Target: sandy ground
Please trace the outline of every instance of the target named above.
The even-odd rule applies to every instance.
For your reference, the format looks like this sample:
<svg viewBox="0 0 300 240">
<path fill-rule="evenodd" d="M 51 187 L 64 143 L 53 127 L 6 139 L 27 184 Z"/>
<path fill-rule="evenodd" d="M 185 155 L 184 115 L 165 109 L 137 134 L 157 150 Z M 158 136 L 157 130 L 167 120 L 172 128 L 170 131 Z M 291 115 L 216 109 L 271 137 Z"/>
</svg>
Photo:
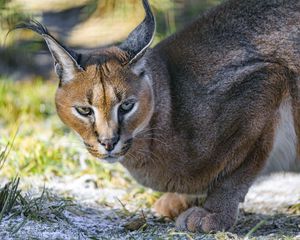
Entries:
<svg viewBox="0 0 300 240">
<path fill-rule="evenodd" d="M 11 217 L 7 216 L 0 225 L 0 239 L 115 239 L 241 239 L 255 237 L 255 239 L 300 239 L 300 216 L 290 211 L 289 206 L 300 203 L 300 174 L 293 174 L 278 174 L 265 178 L 259 179 L 249 192 L 245 201 L 241 206 L 240 216 L 237 223 L 230 233 L 222 233 L 207 235 L 177 232 L 173 223 L 154 216 L 150 209 L 140 209 L 134 212 L 135 206 L 134 198 L 125 208 L 119 200 L 126 194 L 126 189 L 112 189 L 98 188 L 92 183 L 95 176 L 85 175 L 77 179 L 69 177 L 61 178 L 54 178 L 46 182 L 47 189 L 52 193 L 62 196 L 72 196 L 76 204 L 69 207 L 64 210 L 61 217 L 49 216 L 47 221 L 28 219 L 20 215 Z M 44 182 L 37 178 L 22 179 L 23 188 L 28 188 L 29 194 L 35 194 L 43 188 Z M 53 204 L 53 199 L 44 205 Z M 134 228 L 139 230 L 131 231 L 127 228 Z"/>
</svg>

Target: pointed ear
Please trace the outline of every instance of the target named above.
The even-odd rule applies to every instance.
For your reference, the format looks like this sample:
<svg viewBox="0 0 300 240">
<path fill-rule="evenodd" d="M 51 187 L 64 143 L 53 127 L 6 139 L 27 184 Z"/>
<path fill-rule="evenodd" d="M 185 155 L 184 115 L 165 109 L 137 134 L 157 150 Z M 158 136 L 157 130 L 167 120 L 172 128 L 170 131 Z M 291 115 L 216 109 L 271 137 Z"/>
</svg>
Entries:
<svg viewBox="0 0 300 240">
<path fill-rule="evenodd" d="M 42 24 L 34 20 L 30 19 L 16 26 L 15 29 L 29 29 L 41 35 L 44 39 L 52 55 L 54 62 L 55 71 L 60 79 L 60 83 L 62 84 L 70 82 L 74 77 L 75 73 L 83 70 L 83 68 L 79 65 L 79 61 L 82 55 L 76 53 L 59 43 L 48 31 Z"/>
<path fill-rule="evenodd" d="M 138 60 L 143 56 L 147 49 L 150 45 L 153 39 L 155 31 L 156 24 L 155 23 L 155 19 L 152 12 L 148 2 L 148 0 L 143 0 L 143 4 L 145 11 L 146 15 L 142 23 L 138 26 L 130 33 L 128 37 L 119 47 L 121 49 L 126 52 L 129 57 L 129 64 L 130 64 L 137 61 Z"/>
</svg>

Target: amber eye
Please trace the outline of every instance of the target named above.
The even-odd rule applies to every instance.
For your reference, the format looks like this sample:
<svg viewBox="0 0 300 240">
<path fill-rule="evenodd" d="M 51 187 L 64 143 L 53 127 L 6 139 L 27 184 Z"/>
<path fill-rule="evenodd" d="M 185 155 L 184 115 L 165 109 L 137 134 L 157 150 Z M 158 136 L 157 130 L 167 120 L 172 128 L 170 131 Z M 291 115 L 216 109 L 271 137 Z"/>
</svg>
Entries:
<svg viewBox="0 0 300 240">
<path fill-rule="evenodd" d="M 75 107 L 76 111 L 81 115 L 86 117 L 92 115 L 93 113 L 93 112 L 92 108 L 88 107 Z"/>
<path fill-rule="evenodd" d="M 124 102 L 120 105 L 120 109 L 119 109 L 122 114 L 125 114 L 131 111 L 133 108 L 135 104 L 133 101 L 126 101 Z"/>
</svg>

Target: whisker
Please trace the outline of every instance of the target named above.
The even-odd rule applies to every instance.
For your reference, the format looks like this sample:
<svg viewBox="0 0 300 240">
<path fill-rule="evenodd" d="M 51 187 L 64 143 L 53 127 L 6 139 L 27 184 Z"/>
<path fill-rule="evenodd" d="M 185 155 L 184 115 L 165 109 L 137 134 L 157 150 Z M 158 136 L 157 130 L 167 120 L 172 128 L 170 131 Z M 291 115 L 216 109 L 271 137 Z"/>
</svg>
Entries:
<svg viewBox="0 0 300 240">
<path fill-rule="evenodd" d="M 144 150 L 142 149 L 137 150 L 142 153 L 150 154 L 156 158 L 156 160 L 160 161 L 162 159 L 160 157 L 155 154 L 151 151 Z"/>
<path fill-rule="evenodd" d="M 126 153 L 130 156 L 129 157 L 133 158 L 136 162 L 138 162 L 138 158 L 134 155 L 131 153 Z"/>
<path fill-rule="evenodd" d="M 167 132 L 163 130 L 162 129 L 162 133 L 156 132 L 154 132 L 152 131 L 156 129 L 148 129 L 146 130 L 142 130 L 141 132 L 137 133 L 135 137 L 140 135 L 147 134 L 145 133 L 150 134 L 162 134 Z M 161 130 L 157 129 L 155 130 L 159 130 L 159 131 Z"/>
<path fill-rule="evenodd" d="M 149 161 L 149 159 L 152 163 L 156 164 L 155 163 L 159 162 L 159 159 L 154 159 L 151 154 L 146 156 L 144 155 L 147 154 L 148 154 L 148 152 L 136 151 L 143 156 L 144 156 L 145 159 Z"/>
<path fill-rule="evenodd" d="M 151 140 L 156 141 L 162 144 L 169 149 L 170 148 L 172 147 L 168 144 L 159 139 L 155 138 L 137 138 L 137 140 Z"/>
</svg>

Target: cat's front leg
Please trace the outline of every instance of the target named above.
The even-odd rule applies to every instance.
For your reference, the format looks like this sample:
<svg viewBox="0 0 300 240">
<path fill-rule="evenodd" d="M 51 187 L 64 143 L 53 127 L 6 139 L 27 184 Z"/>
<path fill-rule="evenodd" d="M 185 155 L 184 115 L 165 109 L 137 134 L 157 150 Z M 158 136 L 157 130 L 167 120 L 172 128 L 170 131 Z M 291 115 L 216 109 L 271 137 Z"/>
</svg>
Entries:
<svg viewBox="0 0 300 240">
<path fill-rule="evenodd" d="M 208 192 L 207 198 L 202 208 L 198 207 L 192 207 L 180 214 L 176 221 L 176 226 L 181 230 L 188 230 L 194 232 L 212 232 L 228 230 L 233 226 L 238 216 L 238 209 L 239 203 L 243 201 L 246 194 L 253 181 L 264 165 L 271 147 L 270 141 L 258 141 L 253 148 L 254 149 L 236 170 L 221 180 L 217 181 Z"/>
<path fill-rule="evenodd" d="M 223 186 L 219 186 L 210 191 L 208 196 L 203 207 L 193 207 L 188 209 L 179 215 L 176 221 L 176 226 L 181 230 L 188 230 L 192 232 L 204 232 L 206 233 L 211 232 L 222 231 L 230 229 L 234 224 L 237 218 L 238 214 L 238 206 L 246 192 L 248 188 L 246 187 L 240 191 L 238 190 L 232 191 L 226 184 L 222 184 Z"/>
</svg>

